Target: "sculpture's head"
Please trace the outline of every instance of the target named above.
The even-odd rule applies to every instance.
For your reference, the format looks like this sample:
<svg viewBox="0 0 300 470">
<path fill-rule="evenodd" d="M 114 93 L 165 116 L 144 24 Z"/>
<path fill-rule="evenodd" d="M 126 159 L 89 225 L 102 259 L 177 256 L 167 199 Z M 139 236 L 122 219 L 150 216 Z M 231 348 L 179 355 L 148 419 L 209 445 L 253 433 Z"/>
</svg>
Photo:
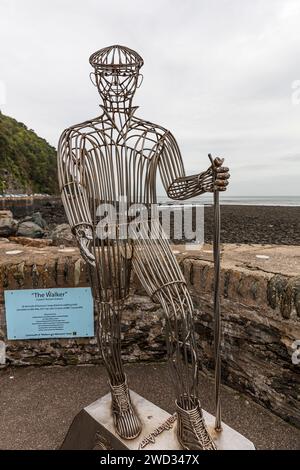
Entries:
<svg viewBox="0 0 300 470">
<path fill-rule="evenodd" d="M 90 56 L 89 61 L 94 69 L 90 76 L 104 102 L 112 104 L 119 104 L 131 101 L 136 89 L 141 84 L 142 76 L 139 72 L 144 62 L 140 55 L 134 51 L 126 47 L 118 45 L 108 47 L 98 50 Z"/>
</svg>

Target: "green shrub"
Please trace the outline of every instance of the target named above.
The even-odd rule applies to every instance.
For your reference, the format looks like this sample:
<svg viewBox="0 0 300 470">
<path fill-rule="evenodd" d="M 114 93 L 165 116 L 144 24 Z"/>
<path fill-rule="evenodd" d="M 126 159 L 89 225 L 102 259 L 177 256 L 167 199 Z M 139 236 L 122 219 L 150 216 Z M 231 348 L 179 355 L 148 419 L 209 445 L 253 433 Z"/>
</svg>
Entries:
<svg viewBox="0 0 300 470">
<path fill-rule="evenodd" d="M 46 140 L 38 136 L 33 130 L 29 130 L 23 123 L 18 122 L 14 119 L 4 115 L 0 112 L 0 193 L 10 190 L 18 189 L 19 191 L 26 192 L 56 194 L 58 190 L 56 156 L 56 151 L 54 147 L 50 146 Z"/>
</svg>

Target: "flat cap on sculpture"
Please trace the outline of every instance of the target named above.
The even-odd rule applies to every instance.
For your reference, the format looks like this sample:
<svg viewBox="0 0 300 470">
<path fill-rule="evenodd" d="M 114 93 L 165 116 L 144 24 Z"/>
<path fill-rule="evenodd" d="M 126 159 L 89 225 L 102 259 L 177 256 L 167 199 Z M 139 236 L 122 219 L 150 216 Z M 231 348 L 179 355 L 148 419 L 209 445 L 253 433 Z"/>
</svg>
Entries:
<svg viewBox="0 0 300 470">
<path fill-rule="evenodd" d="M 90 56 L 89 61 L 92 66 L 96 69 L 102 69 L 114 67 L 123 68 L 134 67 L 139 68 L 143 66 L 144 62 L 141 56 L 135 51 L 127 47 L 118 45 L 115 45 L 103 48 L 95 52 Z"/>
</svg>

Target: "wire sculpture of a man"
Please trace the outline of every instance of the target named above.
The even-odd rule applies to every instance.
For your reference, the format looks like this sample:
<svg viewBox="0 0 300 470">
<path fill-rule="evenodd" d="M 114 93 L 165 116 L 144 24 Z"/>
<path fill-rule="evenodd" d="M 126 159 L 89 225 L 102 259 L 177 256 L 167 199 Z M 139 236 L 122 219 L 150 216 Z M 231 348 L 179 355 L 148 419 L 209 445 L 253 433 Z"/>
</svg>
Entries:
<svg viewBox="0 0 300 470">
<path fill-rule="evenodd" d="M 177 200 L 183 200 L 216 190 L 224 191 L 228 183 L 229 174 L 221 159 L 214 159 L 214 165 L 194 176 L 186 176 L 180 151 L 174 136 L 166 128 L 136 117 L 137 108 L 132 105 L 134 94 L 142 79 L 140 71 L 144 61 L 139 54 L 126 47 L 116 45 L 98 50 L 88 60 L 95 71 L 90 75 L 103 101 L 101 116 L 73 126 L 63 132 L 59 142 L 58 155 L 59 181 L 62 199 L 71 228 L 77 240 L 82 256 L 90 268 L 93 297 L 98 314 L 97 323 L 97 336 L 103 359 L 108 374 L 112 398 L 112 411 L 116 431 L 123 439 L 134 439 L 141 433 L 141 421 L 131 402 L 129 389 L 121 358 L 121 318 L 125 300 L 129 293 L 131 271 L 135 272 L 152 300 L 160 303 L 164 311 L 168 360 L 176 392 L 177 434 L 183 449 L 208 450 L 216 448 L 203 419 L 198 390 L 198 362 L 193 319 L 194 307 L 181 270 L 167 240 L 160 230 L 159 218 L 151 221 L 151 237 L 120 237 L 121 224 L 117 224 L 114 237 L 98 237 L 96 228 L 99 221 L 98 206 L 112 204 L 118 207 L 122 197 L 128 209 L 132 204 L 142 204 L 148 208 L 157 202 L 156 191 L 156 178 L 159 171 L 168 197 Z"/>
</svg>

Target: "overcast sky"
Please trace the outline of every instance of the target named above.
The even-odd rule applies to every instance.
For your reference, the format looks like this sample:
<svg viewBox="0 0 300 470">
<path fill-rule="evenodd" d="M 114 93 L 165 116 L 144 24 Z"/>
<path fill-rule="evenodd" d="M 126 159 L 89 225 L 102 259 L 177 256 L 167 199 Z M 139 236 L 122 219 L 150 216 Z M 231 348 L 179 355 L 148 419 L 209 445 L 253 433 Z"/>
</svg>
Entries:
<svg viewBox="0 0 300 470">
<path fill-rule="evenodd" d="M 89 79 L 90 67 L 88 60 L 90 54 L 96 50 L 112 44 L 121 44 L 133 48 L 144 58 L 145 64 L 142 70 L 144 81 L 136 96 L 135 104 L 141 106 L 136 115 L 169 128 L 176 137 L 182 151 L 187 173 L 195 173 L 208 167 L 207 153 L 224 157 L 232 173 L 230 195 L 300 195 L 300 0 L 294 0 L 68 0 L 0 0 L 0 95 L 2 112 L 23 122 L 55 146 L 63 129 L 99 114 L 100 99 Z"/>
</svg>

